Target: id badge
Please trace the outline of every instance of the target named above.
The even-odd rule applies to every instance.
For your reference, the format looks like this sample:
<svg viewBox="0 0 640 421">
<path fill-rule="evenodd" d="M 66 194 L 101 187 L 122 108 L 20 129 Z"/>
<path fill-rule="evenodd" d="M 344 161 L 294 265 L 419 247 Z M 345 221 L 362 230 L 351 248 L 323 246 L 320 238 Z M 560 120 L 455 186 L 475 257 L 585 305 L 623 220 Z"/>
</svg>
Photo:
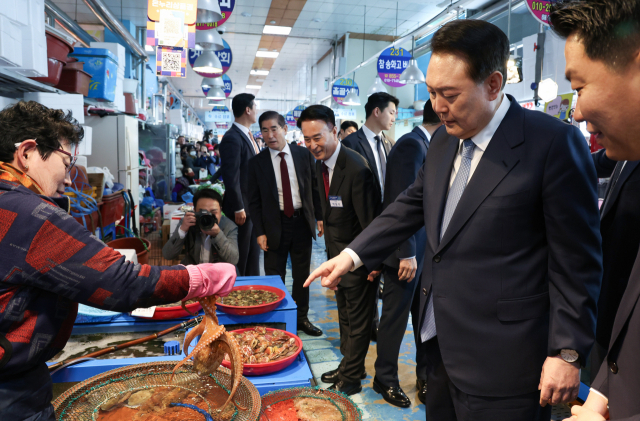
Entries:
<svg viewBox="0 0 640 421">
<path fill-rule="evenodd" d="M 335 208 L 342 208 L 343 206 L 341 196 L 329 196 L 330 207 Z"/>
</svg>

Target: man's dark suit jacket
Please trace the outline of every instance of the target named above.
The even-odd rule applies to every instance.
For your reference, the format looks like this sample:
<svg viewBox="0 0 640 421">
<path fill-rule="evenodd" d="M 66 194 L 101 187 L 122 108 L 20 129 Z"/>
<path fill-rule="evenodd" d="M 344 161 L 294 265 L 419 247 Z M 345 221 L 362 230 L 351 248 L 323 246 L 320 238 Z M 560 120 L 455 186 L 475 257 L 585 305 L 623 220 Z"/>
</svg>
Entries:
<svg viewBox="0 0 640 421">
<path fill-rule="evenodd" d="M 281 235 L 281 217 L 276 177 L 269 148 L 266 148 L 249 161 L 249 207 L 253 223 L 256 229 L 257 236 L 266 235 L 269 248 L 275 250 L 279 248 Z M 316 231 L 316 220 L 322 220 L 322 210 L 319 197 L 315 172 L 315 160 L 313 156 L 306 148 L 291 144 L 289 144 L 299 187 L 303 213 L 314 239 Z"/>
<path fill-rule="evenodd" d="M 640 161 L 627 161 L 613 189 L 611 180 L 607 189 L 608 198 L 601 208 L 601 227 L 603 254 L 603 278 L 602 287 L 598 304 L 598 320 L 596 332 L 596 340 L 604 349 L 608 347 L 615 318 L 640 246 Z M 604 178 L 612 175 L 616 163 L 606 157 L 606 149 L 593 154 L 594 162 L 599 176 Z"/>
<path fill-rule="evenodd" d="M 224 181 L 225 187 L 225 192 L 222 211 L 233 220 L 235 212 L 244 209 L 248 219 L 250 210 L 248 208 L 248 180 L 249 176 L 248 163 L 251 158 L 256 155 L 251 139 L 247 136 L 233 123 L 231 128 L 225 133 L 219 146 L 221 158 L 220 174 Z"/>
<path fill-rule="evenodd" d="M 608 354 L 591 386 L 606 396 L 609 402 L 610 419 L 617 421 L 640 421 L 640 365 L 640 309 L 638 305 L 640 297 L 640 253 L 638 253 L 626 290 L 620 303 L 614 324 Z"/>
<path fill-rule="evenodd" d="M 374 153 L 366 137 L 362 128 L 359 129 L 359 130 L 351 134 L 342 140 L 342 145 L 346 146 L 362 155 L 369 165 L 380 190 L 380 194 L 382 194 L 381 182 L 377 169 Z M 386 138 L 383 132 L 382 137 L 382 142 L 386 151 L 387 157 L 391 150 L 395 143 L 393 140 Z"/>
<path fill-rule="evenodd" d="M 429 146 L 429 139 L 420 127 L 415 127 L 412 131 L 401 137 L 395 144 L 388 155 L 383 206 L 384 210 L 403 192 L 414 182 L 419 170 L 424 164 Z M 417 275 L 421 273 L 426 241 L 426 231 L 422 226 L 416 233 L 398 247 L 384 262 L 388 266 L 399 269 L 400 259 L 409 258 L 415 256 L 418 264 Z"/>
<path fill-rule="evenodd" d="M 331 207 L 326 198 L 321 161 L 316 161 L 316 174 L 324 224 L 325 242 L 329 259 L 336 256 L 373 221 L 376 215 L 376 210 L 381 200 L 372 172 L 363 157 L 343 144 L 340 148 L 330 185 L 329 196 L 341 196 L 343 207 Z M 366 280 L 367 272 L 362 268 L 342 276 L 341 285 L 347 287 L 355 285 Z"/>
<path fill-rule="evenodd" d="M 422 225 L 426 226 L 427 240 L 422 281 L 420 313 L 423 321 L 429 291 L 433 291 L 437 335 L 444 365 L 453 384 L 463 392 L 472 395 L 506 397 L 535 392 L 538 388 L 542 366 L 547 356 L 559 355 L 561 349 L 576 349 L 583 365 L 594 341 L 597 299 L 602 275 L 601 246 L 596 189 L 596 174 L 584 137 L 578 129 L 540 112 L 525 110 L 509 95 L 510 109 L 490 142 L 464 192 L 441 241 L 439 236 L 454 159 L 459 150 L 459 140 L 441 129 L 433 135 L 426 161 L 415 183 L 392 204 L 349 246 L 368 268 L 375 267 Z"/>
</svg>

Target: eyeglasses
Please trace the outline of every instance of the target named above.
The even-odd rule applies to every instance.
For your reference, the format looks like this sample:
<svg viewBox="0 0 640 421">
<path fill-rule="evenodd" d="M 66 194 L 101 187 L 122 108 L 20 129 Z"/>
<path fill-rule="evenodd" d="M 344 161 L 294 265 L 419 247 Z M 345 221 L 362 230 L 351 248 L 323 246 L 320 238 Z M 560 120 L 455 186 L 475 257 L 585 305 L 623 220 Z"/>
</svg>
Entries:
<svg viewBox="0 0 640 421">
<path fill-rule="evenodd" d="M 67 166 L 66 162 L 65 165 L 67 172 L 70 172 L 75 165 L 77 161 L 78 157 L 76 156 L 77 154 L 77 146 L 76 144 L 73 156 L 72 154 L 61 149 L 60 149 L 46 145 L 36 143 L 36 145 L 38 145 L 49 149 L 55 151 L 59 152 L 70 157 L 70 162 Z M 18 148 L 22 142 L 18 143 L 16 143 L 13 145 L 17 148 Z M 38 139 L 32 139 L 35 141 Z"/>
</svg>

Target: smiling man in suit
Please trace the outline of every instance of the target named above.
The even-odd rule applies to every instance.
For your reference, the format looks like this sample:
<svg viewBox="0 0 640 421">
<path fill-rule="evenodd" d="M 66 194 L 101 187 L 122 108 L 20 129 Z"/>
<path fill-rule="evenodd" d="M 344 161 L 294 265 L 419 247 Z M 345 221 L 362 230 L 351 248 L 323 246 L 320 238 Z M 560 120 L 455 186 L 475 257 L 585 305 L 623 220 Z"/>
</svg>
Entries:
<svg viewBox="0 0 640 421">
<path fill-rule="evenodd" d="M 422 228 L 401 245 L 384 261 L 383 270 L 385 285 L 382 296 L 382 308 L 378 333 L 385 341 L 377 344 L 377 358 L 375 364 L 374 390 L 381 394 L 387 402 L 400 407 L 409 407 L 411 402 L 400 386 L 398 375 L 398 363 L 399 353 L 410 312 L 412 316 L 416 349 L 416 385 L 419 400 L 425 404 L 427 387 L 426 383 L 427 371 L 426 353 L 419 334 L 420 320 L 419 314 L 420 298 L 415 292 L 422 271 L 426 238 L 426 231 Z M 442 125 L 429 100 L 424 107 L 422 124 L 400 138 L 389 153 L 385 185 L 386 185 L 383 206 L 387 207 L 416 180 L 419 170 L 424 164 L 432 135 Z"/>
<path fill-rule="evenodd" d="M 606 300 L 606 306 L 617 305 L 617 312 L 612 323 L 608 320 L 603 322 L 611 327 L 607 353 L 597 374 L 591 385 L 591 390 L 584 406 L 573 406 L 571 421 L 601 421 L 605 419 L 616 421 L 640 421 L 640 311 L 638 302 L 640 295 L 640 253 L 629 273 L 630 252 L 638 248 L 634 233 L 622 233 L 623 230 L 636 231 L 638 226 L 638 199 L 640 195 L 637 162 L 640 158 L 640 121 L 637 117 L 640 111 L 640 2 L 633 0 L 592 0 L 588 2 L 558 2 L 549 17 L 554 30 L 567 41 L 565 47 L 566 66 L 565 75 L 579 94 L 574 115 L 577 121 L 586 121 L 588 130 L 605 149 L 607 157 L 618 162 L 610 182 L 610 187 L 602 209 L 602 226 L 605 263 L 604 295 L 599 300 Z M 617 245 L 610 241 L 615 238 L 624 239 Z M 611 307 L 605 310 L 609 314 Z"/>
<path fill-rule="evenodd" d="M 321 275 L 323 285 L 334 286 L 353 268 L 375 267 L 404 241 L 425 225 L 427 238 L 420 296 L 421 338 L 425 344 L 428 361 L 426 413 L 429 420 L 491 421 L 550 420 L 551 405 L 574 400 L 579 391 L 579 366 L 584 364 L 594 341 L 596 306 L 602 273 L 596 174 L 585 139 L 578 129 L 542 113 L 523 109 L 514 98 L 503 93 L 510 44 L 505 34 L 490 22 L 468 19 L 447 23 L 434 34 L 426 84 L 435 110 L 447 128 L 434 134 L 426 160 L 414 184 L 396 199 L 345 251 L 313 272 L 306 283 Z"/>
<path fill-rule="evenodd" d="M 364 158 L 338 141 L 334 113 L 330 108 L 320 105 L 314 105 L 304 110 L 297 123 L 303 134 L 306 146 L 316 159 L 316 174 L 322 210 L 326 246 L 328 258 L 336 256 L 375 218 L 375 210 L 380 201 L 379 193 L 372 173 Z M 369 272 L 364 267 L 346 274 L 336 292 L 340 331 L 340 348 L 343 358 L 338 368 L 322 375 L 322 382 L 335 383 L 329 388 L 351 395 L 361 391 L 361 379 L 366 377 L 364 364 L 369 345 L 378 285 L 377 278 L 371 281 L 367 279 Z"/>
<path fill-rule="evenodd" d="M 279 275 L 285 283 L 287 260 L 291 255 L 293 285 L 292 296 L 297 305 L 297 315 L 298 329 L 312 336 L 320 336 L 323 332 L 308 320 L 309 300 L 309 289 L 302 287 L 309 273 L 312 250 L 312 241 L 315 237 L 317 228 L 320 236 L 323 235 L 322 213 L 315 174 L 315 161 L 308 149 L 293 144 L 289 145 L 286 140 L 287 128 L 284 117 L 273 110 L 262 113 L 259 119 L 262 134 L 267 147 L 256 156 L 249 161 L 249 208 L 257 235 L 257 242 L 264 253 L 264 269 L 266 275 Z"/>
<path fill-rule="evenodd" d="M 224 135 L 219 147 L 221 159 L 220 175 L 223 179 L 225 184 L 225 192 L 223 206 L 223 213 L 233 219 L 238 227 L 239 260 L 237 266 L 239 276 L 259 276 L 259 256 L 260 250 L 257 243 L 257 237 L 251 219 L 247 217 L 248 212 L 249 170 L 248 161 L 259 152 L 258 146 L 249 129 L 252 124 L 256 123 L 256 107 L 254 95 L 243 93 L 235 96 L 232 101 L 232 108 L 235 120 L 232 126 Z"/>
</svg>

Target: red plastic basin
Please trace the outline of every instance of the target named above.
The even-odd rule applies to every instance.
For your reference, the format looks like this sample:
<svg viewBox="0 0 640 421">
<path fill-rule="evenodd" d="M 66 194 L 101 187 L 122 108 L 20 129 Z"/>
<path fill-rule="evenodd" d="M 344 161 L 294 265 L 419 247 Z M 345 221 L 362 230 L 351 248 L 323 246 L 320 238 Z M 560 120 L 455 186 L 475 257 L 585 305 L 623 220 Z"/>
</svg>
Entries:
<svg viewBox="0 0 640 421">
<path fill-rule="evenodd" d="M 73 51 L 73 47 L 64 40 L 56 35 L 52 33 L 46 32 L 47 52 L 47 57 L 54 58 L 65 63 L 68 59 L 68 55 Z"/>
<path fill-rule="evenodd" d="M 192 316 L 192 315 L 184 311 L 181 306 L 175 306 L 171 307 L 156 307 L 153 317 L 149 318 L 137 316 L 134 316 L 142 318 L 149 319 L 161 320 L 178 318 Z M 186 307 L 191 313 L 196 314 L 202 309 L 201 305 L 197 302 L 186 305 Z"/>
<path fill-rule="evenodd" d="M 56 86 L 60 80 L 63 68 L 65 65 L 65 63 L 53 57 L 48 57 L 48 77 L 36 77 L 30 78 L 41 83 L 52 86 Z"/>
<path fill-rule="evenodd" d="M 302 350 L 303 342 L 298 336 L 283 330 L 279 331 L 295 339 L 298 349 L 296 353 L 286 358 L 280 360 L 267 363 L 257 364 L 244 364 L 243 369 L 243 375 L 248 376 L 259 376 L 274 373 L 283 370 L 293 363 Z M 243 332 L 254 330 L 254 328 L 246 328 L 233 331 L 230 333 L 245 333 Z M 230 368 L 230 361 L 223 360 L 222 365 L 227 368 Z M 266 328 L 267 332 L 279 330 L 278 329 Z"/>
<path fill-rule="evenodd" d="M 63 70 L 59 82 L 55 87 L 69 93 L 81 94 L 84 96 L 88 96 L 89 90 L 89 86 L 92 76 L 80 69 L 74 68 L 69 68 L 69 63 L 68 63 Z"/>
<path fill-rule="evenodd" d="M 231 291 L 246 290 L 265 290 L 277 294 L 278 298 L 275 302 L 253 306 L 236 306 L 226 305 L 220 302 L 216 303 L 218 309 L 225 313 L 233 315 L 256 315 L 266 313 L 276 309 L 280 304 L 286 295 L 285 291 L 275 287 L 259 285 L 244 285 L 234 287 Z"/>
</svg>

